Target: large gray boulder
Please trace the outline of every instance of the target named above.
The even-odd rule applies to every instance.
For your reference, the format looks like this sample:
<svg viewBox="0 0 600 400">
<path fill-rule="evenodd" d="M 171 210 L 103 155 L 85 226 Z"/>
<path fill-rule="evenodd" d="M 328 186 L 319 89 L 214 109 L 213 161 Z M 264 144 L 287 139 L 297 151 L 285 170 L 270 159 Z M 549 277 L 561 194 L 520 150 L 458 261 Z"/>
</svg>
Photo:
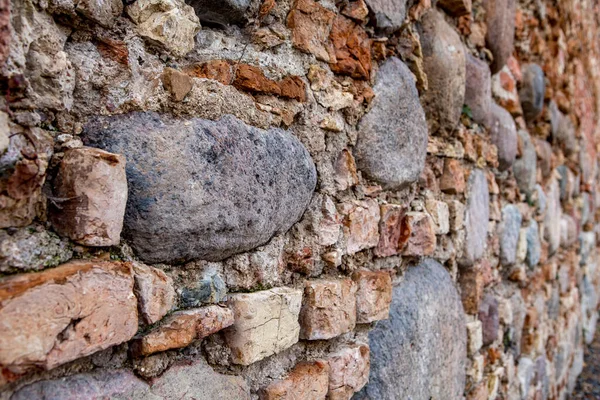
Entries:
<svg viewBox="0 0 600 400">
<path fill-rule="evenodd" d="M 442 399 L 462 399 L 465 384 L 466 344 L 466 321 L 461 300 L 450 276 L 443 266 L 435 261 L 429 259 L 414 267 L 409 267 L 404 276 L 404 280 L 394 288 L 389 320 L 381 321 L 369 334 L 369 339 L 371 354 L 371 371 L 368 385 L 354 397 L 358 399 L 388 400 L 405 399 L 417 400 Z"/>
<path fill-rule="evenodd" d="M 148 263 L 185 261 L 192 259 L 221 260 L 264 244 L 275 234 L 287 231 L 302 215 L 310 200 L 316 184 L 316 171 L 309 153 L 293 135 L 280 129 L 263 130 L 249 126 L 232 116 L 226 116 L 218 121 L 199 119 L 179 120 L 153 113 L 138 112 L 118 116 L 97 118 L 87 125 L 83 137 L 87 144 L 125 155 L 129 194 L 125 218 L 125 235 L 140 258 Z"/>
<path fill-rule="evenodd" d="M 355 153 L 359 168 L 367 175 L 390 189 L 399 188 L 418 179 L 424 167 L 427 146 L 428 134 L 424 111 L 423 111 L 413 77 L 408 67 L 397 58 L 392 57 L 380 67 L 374 88 L 375 96 L 372 109 L 360 120 L 358 138 Z"/>
</svg>

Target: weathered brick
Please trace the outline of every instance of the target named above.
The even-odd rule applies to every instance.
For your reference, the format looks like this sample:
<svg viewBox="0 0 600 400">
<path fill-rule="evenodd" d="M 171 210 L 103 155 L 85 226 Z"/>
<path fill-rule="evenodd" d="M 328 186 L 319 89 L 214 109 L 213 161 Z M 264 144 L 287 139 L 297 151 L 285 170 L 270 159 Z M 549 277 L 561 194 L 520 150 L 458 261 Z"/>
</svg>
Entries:
<svg viewBox="0 0 600 400">
<path fill-rule="evenodd" d="M 427 213 L 417 212 L 407 212 L 403 219 L 402 226 L 402 235 L 400 239 L 400 247 L 404 256 L 424 256 L 431 255 L 435 250 L 437 242 L 435 234 L 435 225 L 432 219 Z"/>
<path fill-rule="evenodd" d="M 459 160 L 447 158 L 444 163 L 444 170 L 439 184 L 440 188 L 443 192 L 452 194 L 463 193 L 466 188 L 466 184 L 464 170 Z"/>
<path fill-rule="evenodd" d="M 379 226 L 379 242 L 373 253 L 379 257 L 388 257 L 399 253 L 399 242 L 402 235 L 402 221 L 405 213 L 405 209 L 403 206 L 392 204 L 386 204 L 381 206 L 381 218 Z"/>
<path fill-rule="evenodd" d="M 357 285 L 356 302 L 357 323 L 368 323 L 379 320 L 388 319 L 392 295 L 392 281 L 389 271 L 378 271 L 358 270 L 351 277 Z"/>
<path fill-rule="evenodd" d="M 361 250 L 377 246 L 379 239 L 379 228 L 380 213 L 379 206 L 376 200 L 370 199 L 363 201 L 357 202 L 343 206 L 341 212 L 346 216 L 344 220 L 344 231 L 347 238 L 347 253 L 351 255 Z"/>
<path fill-rule="evenodd" d="M 303 362 L 296 365 L 285 378 L 274 381 L 270 385 L 266 387 L 261 395 L 261 400 L 285 400 L 308 399 L 320 400 L 326 398 L 329 385 L 329 364 L 322 360 L 318 360 L 311 362 Z"/>
<path fill-rule="evenodd" d="M 146 323 L 152 324 L 158 321 L 166 315 L 174 305 L 175 299 L 175 291 L 173 286 L 172 279 L 161 270 L 137 262 L 133 262 L 133 269 L 135 276 L 135 285 L 134 290 L 138 300 L 138 307 Z"/>
<path fill-rule="evenodd" d="M 300 330 L 300 326 L 298 322 L 298 317 L 302 303 L 302 290 L 287 288 L 275 288 L 253 293 L 231 295 L 228 304 L 234 312 L 235 323 L 225 331 L 226 341 L 232 351 L 233 361 L 238 364 L 248 365 L 288 348 L 297 342 Z"/>
<path fill-rule="evenodd" d="M 72 262 L 38 273 L 15 275 L 0 281 L 0 365 L 16 372 L 35 366 L 49 369 L 128 340 L 136 333 L 138 325 L 136 298 L 133 293 L 134 283 L 130 263 L 108 262 L 94 260 Z"/>
<path fill-rule="evenodd" d="M 357 285 L 349 279 L 326 280 L 325 279 L 308 281 L 305 284 L 304 296 L 300 318 L 301 329 L 300 337 L 304 339 L 313 340 L 329 339 L 350 331 L 354 329 L 356 322 L 356 299 Z"/>
<path fill-rule="evenodd" d="M 330 367 L 328 399 L 335 400 L 348 400 L 368 382 L 370 367 L 370 353 L 369 346 L 364 344 L 358 344 L 341 349 L 327 359 Z"/>
</svg>

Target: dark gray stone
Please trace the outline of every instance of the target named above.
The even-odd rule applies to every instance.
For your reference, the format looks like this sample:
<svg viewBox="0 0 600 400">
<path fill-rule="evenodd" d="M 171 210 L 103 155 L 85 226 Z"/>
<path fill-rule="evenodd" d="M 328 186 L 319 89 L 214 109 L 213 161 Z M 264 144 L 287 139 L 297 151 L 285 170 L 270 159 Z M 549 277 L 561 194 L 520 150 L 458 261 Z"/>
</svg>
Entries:
<svg viewBox="0 0 600 400">
<path fill-rule="evenodd" d="M 483 2 L 486 13 L 487 31 L 486 40 L 486 44 L 493 56 L 493 61 L 491 65 L 491 71 L 493 75 L 499 72 L 506 63 L 513 51 L 514 47 L 515 19 L 516 7 L 516 0 L 484 0 Z"/>
<path fill-rule="evenodd" d="M 541 67 L 536 64 L 527 64 L 522 67 L 522 79 L 521 88 L 519 91 L 519 95 L 524 115 L 527 121 L 532 121 L 542 112 L 544 104 L 545 90 L 545 76 Z"/>
<path fill-rule="evenodd" d="M 539 227 L 536 221 L 532 220 L 527 230 L 526 238 L 527 242 L 526 262 L 529 267 L 533 268 L 539 263 L 541 256 L 541 245 L 539 233 Z"/>
<path fill-rule="evenodd" d="M 185 287 L 181 289 L 180 299 L 183 307 L 197 307 L 202 304 L 211 303 L 217 303 L 222 301 L 225 299 L 227 292 L 227 288 L 222 278 L 217 274 L 207 274 L 193 287 Z"/>
<path fill-rule="evenodd" d="M 199 19 L 203 22 L 214 23 L 222 25 L 238 24 L 245 20 L 245 14 L 252 0 L 187 0 L 186 2 L 193 7 Z"/>
<path fill-rule="evenodd" d="M 509 169 L 515 161 L 517 152 L 517 129 L 513 118 L 509 112 L 502 107 L 494 103 L 491 106 L 491 119 L 490 130 L 492 143 L 496 145 L 498 149 L 499 170 L 503 171 Z"/>
<path fill-rule="evenodd" d="M 468 186 L 468 197 L 465 215 L 465 237 L 463 255 L 460 261 L 460 265 L 467 266 L 472 265 L 483 256 L 487 240 L 489 217 L 489 193 L 487 180 L 482 170 L 478 169 L 473 169 L 469 177 Z"/>
<path fill-rule="evenodd" d="M 531 195 L 535 187 L 536 183 L 537 159 L 537 154 L 534 145 L 528 132 L 524 130 L 519 130 L 518 134 L 523 144 L 520 158 L 517 158 L 513 166 L 513 172 L 519 188 L 521 192 L 529 196 Z"/>
<path fill-rule="evenodd" d="M 466 82 L 464 103 L 468 106 L 471 111 L 472 119 L 476 122 L 485 126 L 490 126 L 490 114 L 492 105 L 491 82 L 491 73 L 488 64 L 482 60 L 467 53 L 466 58 Z"/>
<path fill-rule="evenodd" d="M 498 336 L 499 322 L 499 308 L 497 299 L 491 294 L 486 294 L 481 303 L 478 314 L 478 317 L 482 324 L 482 333 L 483 345 L 486 346 L 494 342 Z"/>
<path fill-rule="evenodd" d="M 420 103 L 413 76 L 407 66 L 394 56 L 388 60 L 380 67 L 374 89 L 376 96 L 372 103 L 372 109 L 360 120 L 357 144 L 355 150 L 358 166 L 368 176 L 390 189 L 400 188 L 418 179 L 424 167 L 428 137 L 425 115 Z"/>
<path fill-rule="evenodd" d="M 414 267 L 409 267 L 402 282 L 394 288 L 389 320 L 380 321 L 369 334 L 369 340 L 371 351 L 371 366 L 369 384 L 354 397 L 357 399 L 389 400 L 402 399 L 422 400 L 437 399 L 455 399 L 462 398 L 465 385 L 466 343 L 466 324 L 462 303 L 449 274 L 439 263 L 429 259 Z"/>
<path fill-rule="evenodd" d="M 519 210 L 516 206 L 509 204 L 504 207 L 502 211 L 502 220 L 499 227 L 500 237 L 500 259 L 503 266 L 508 266 L 513 265 L 516 261 L 516 254 L 522 220 L 521 214 Z"/>
<path fill-rule="evenodd" d="M 402 25 L 406 16 L 407 6 L 407 0 L 365 0 L 370 10 L 374 14 L 377 28 L 386 32 L 389 33 L 393 32 L 399 29 Z"/>
<path fill-rule="evenodd" d="M 98 118 L 88 123 L 83 136 L 85 141 L 95 147 L 125 155 L 129 194 L 125 218 L 125 235 L 140 258 L 148 263 L 185 261 L 192 259 L 221 260 L 264 244 L 275 234 L 286 232 L 302 215 L 309 203 L 316 184 L 316 171 L 309 153 L 293 135 L 280 129 L 263 130 L 249 126 L 232 116 L 226 116 L 218 121 L 200 119 L 178 120 L 152 113 L 138 113 Z"/>
</svg>

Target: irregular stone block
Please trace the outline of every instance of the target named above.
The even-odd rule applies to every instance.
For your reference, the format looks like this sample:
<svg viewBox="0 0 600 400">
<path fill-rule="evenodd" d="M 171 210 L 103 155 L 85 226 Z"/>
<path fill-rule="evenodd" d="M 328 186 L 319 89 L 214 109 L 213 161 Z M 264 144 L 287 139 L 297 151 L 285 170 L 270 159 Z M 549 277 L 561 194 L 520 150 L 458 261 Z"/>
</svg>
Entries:
<svg viewBox="0 0 600 400">
<path fill-rule="evenodd" d="M 193 79 L 187 74 L 172 68 L 165 68 L 162 73 L 161 78 L 163 85 L 171 94 L 174 101 L 179 102 L 183 101 L 185 97 L 191 90 L 193 86 Z"/>
<path fill-rule="evenodd" d="M 460 163 L 460 161 L 456 159 L 446 158 L 444 162 L 444 170 L 439 182 L 440 190 L 446 193 L 453 194 L 464 193 L 466 186 L 466 182 L 464 173 L 464 169 Z"/>
<path fill-rule="evenodd" d="M 515 160 L 513 167 L 513 172 L 518 184 L 520 191 L 530 196 L 535 187 L 537 170 L 537 156 L 535 147 L 528 132 L 524 130 L 519 130 L 518 134 L 520 141 L 522 144 L 520 153 L 520 157 Z"/>
<path fill-rule="evenodd" d="M 533 121 L 543 110 L 546 86 L 545 88 L 545 77 L 544 72 L 540 66 L 536 64 L 525 64 L 522 68 L 523 77 L 521 83 L 521 87 L 519 91 L 519 95 L 524 115 L 527 121 Z"/>
<path fill-rule="evenodd" d="M 560 198 L 560 193 L 559 186 L 556 179 L 554 177 L 546 187 L 547 201 L 547 208 L 544 220 L 544 237 L 549 245 L 549 255 L 554 254 L 560 245 L 560 224 L 562 213 Z"/>
<path fill-rule="evenodd" d="M 575 126 L 569 117 L 560 112 L 557 105 L 554 101 L 551 101 L 549 107 L 551 119 L 552 134 L 553 142 L 559 145 L 567 156 L 574 154 L 577 150 L 577 143 Z"/>
<path fill-rule="evenodd" d="M 394 294 L 389 320 L 379 322 L 369 334 L 371 371 L 368 385 L 356 395 L 356 399 L 374 399 L 383 400 L 406 399 L 454 399 L 462 398 L 465 387 L 465 372 L 467 359 L 465 318 L 460 298 L 450 276 L 443 266 L 432 260 L 426 260 L 415 267 L 409 267 L 404 276 L 404 280 L 394 288 Z"/>
<path fill-rule="evenodd" d="M 493 56 L 493 61 L 491 65 L 492 74 L 499 72 L 506 63 L 513 51 L 514 45 L 516 0 L 484 0 L 483 4 L 486 11 L 486 21 L 487 25 L 486 44 L 491 51 Z"/>
<path fill-rule="evenodd" d="M 573 245 L 577 240 L 578 236 L 578 230 L 577 223 L 574 218 L 567 214 L 563 214 L 560 222 L 561 228 L 561 247 L 567 248 Z"/>
<path fill-rule="evenodd" d="M 46 230 L 41 226 L 37 225 L 33 225 L 25 228 L 15 229 L 10 231 L 0 230 L 0 272 L 4 273 L 22 271 L 34 271 L 41 270 L 48 267 L 53 267 L 72 259 L 73 252 L 68 240 L 60 238 L 53 233 Z"/>
<path fill-rule="evenodd" d="M 448 200 L 449 217 L 450 231 L 455 232 L 463 228 L 465 215 L 464 208 L 464 204 L 457 200 Z"/>
<path fill-rule="evenodd" d="M 379 257 L 388 257 L 399 253 L 399 242 L 402 235 L 402 223 L 405 212 L 405 208 L 403 206 L 392 204 L 381 205 L 381 218 L 379 228 L 380 235 L 378 244 L 374 251 L 375 255 Z"/>
<path fill-rule="evenodd" d="M 518 208 L 511 204 L 507 204 L 502 210 L 502 221 L 499 227 L 500 237 L 500 259 L 503 266 L 508 266 L 513 265 L 516 261 L 517 248 L 522 220 L 521 214 Z"/>
<path fill-rule="evenodd" d="M 354 254 L 359 251 L 377 246 L 379 239 L 379 229 L 380 213 L 379 206 L 376 200 L 371 199 L 347 205 L 341 212 L 345 215 L 344 222 L 344 232 L 347 239 L 347 254 Z"/>
<path fill-rule="evenodd" d="M 358 184 L 358 176 L 356 168 L 355 160 L 350 150 L 344 149 L 339 155 L 334 165 L 335 176 L 334 176 L 336 187 L 339 191 L 343 191 Z"/>
<path fill-rule="evenodd" d="M 137 26 L 137 32 L 142 36 L 154 41 L 162 44 L 167 50 L 180 57 L 184 56 L 194 48 L 195 43 L 194 38 L 201 28 L 199 20 L 192 7 L 186 4 L 181 0 L 138 0 L 126 8 L 126 12 Z"/>
<path fill-rule="evenodd" d="M 329 388 L 327 398 L 333 400 L 350 400 L 354 394 L 365 386 L 369 379 L 370 363 L 370 355 L 369 346 L 364 344 L 357 344 L 341 349 L 326 359 L 330 367 L 329 376 Z"/>
<path fill-rule="evenodd" d="M 151 354 L 168 350 L 186 347 L 194 341 L 202 339 L 212 334 L 230 326 L 234 323 L 234 313 L 230 309 L 214 305 L 195 309 L 179 311 L 172 314 L 168 317 L 158 326 L 142 336 L 134 340 L 130 348 L 134 354 L 146 356 Z"/>
<path fill-rule="evenodd" d="M 133 248 L 141 259 L 150 263 L 180 261 L 192 259 L 220 260 L 265 244 L 277 233 L 287 231 L 302 215 L 309 203 L 316 184 L 315 167 L 307 151 L 293 135 L 277 128 L 265 131 L 249 126 L 232 116 L 226 116 L 216 122 L 201 119 L 177 120 L 151 113 L 132 113 L 113 117 L 95 119 L 86 127 L 85 140 L 106 149 L 126 155 L 129 196 L 125 217 L 125 229 Z M 189 162 L 180 163 L 182 157 Z"/>
<path fill-rule="evenodd" d="M 449 218 L 449 211 L 448 204 L 442 201 L 432 200 L 427 200 L 425 205 L 427 210 L 429 214 L 432 218 L 436 228 L 434 233 L 437 235 L 444 235 L 448 233 L 450 229 Z"/>
<path fill-rule="evenodd" d="M 358 167 L 372 179 L 382 184 L 389 189 L 397 189 L 417 180 L 424 168 L 428 135 L 425 117 L 415 85 L 414 79 L 409 69 L 398 58 L 390 58 L 380 67 L 374 89 L 375 97 L 372 101 L 372 109 L 361 119 L 355 152 Z"/>
<path fill-rule="evenodd" d="M 469 322 L 466 324 L 467 334 L 467 347 L 468 355 L 472 357 L 477 354 L 483 345 L 483 341 L 482 324 L 480 320 Z"/>
<path fill-rule="evenodd" d="M 468 106 L 471 111 L 471 115 L 474 121 L 487 127 L 490 122 L 490 115 L 492 104 L 491 73 L 488 64 L 482 60 L 476 58 L 470 54 L 466 55 L 466 82 L 464 103 Z"/>
<path fill-rule="evenodd" d="M 457 126 L 461 115 L 465 98 L 466 64 L 464 47 L 458 34 L 444 19 L 441 13 L 434 9 L 430 9 L 422 16 L 420 34 L 423 56 L 423 65 L 427 77 L 429 88 L 421 97 L 433 133 L 439 129 L 453 131 Z"/>
<path fill-rule="evenodd" d="M 53 194 L 55 198 L 49 209 L 50 213 L 49 217 L 55 230 L 61 235 L 66 236 L 77 243 L 88 246 L 111 246 L 119 244 L 127 200 L 127 182 L 125 170 L 125 159 L 122 155 L 109 153 L 95 148 L 84 147 L 66 151 L 58 170 L 54 183 Z"/>
<path fill-rule="evenodd" d="M 392 298 L 392 281 L 389 271 L 376 271 L 360 270 L 353 273 L 352 278 L 357 285 L 356 302 L 356 307 L 357 323 L 368 323 L 389 318 L 389 310 Z"/>
<path fill-rule="evenodd" d="M 356 298 L 357 286 L 351 279 L 338 279 L 336 280 L 312 280 L 305 283 L 304 297 L 300 317 L 301 332 L 300 338 L 310 340 L 320 340 L 332 338 L 353 330 L 356 323 Z"/>
<path fill-rule="evenodd" d="M 232 351 L 233 362 L 237 364 L 248 365 L 288 348 L 298 341 L 300 330 L 298 319 L 302 303 L 302 290 L 288 288 L 277 288 L 268 290 L 244 294 L 231 294 L 228 304 L 233 311 L 235 323 L 225 331 L 226 341 Z"/>
<path fill-rule="evenodd" d="M 180 299 L 183 307 L 196 307 L 202 304 L 211 303 L 218 303 L 224 300 L 227 294 L 227 287 L 221 276 L 213 271 L 207 271 L 195 286 L 187 287 L 182 288 L 180 292 Z"/>
<path fill-rule="evenodd" d="M 484 346 L 492 344 L 498 338 L 499 320 L 499 308 L 497 299 L 492 295 L 488 294 L 483 299 L 479 309 L 478 317 L 482 324 L 482 342 Z"/>
<path fill-rule="evenodd" d="M 128 340 L 136 333 L 138 325 L 136 298 L 133 293 L 133 278 L 130 264 L 125 263 L 84 260 L 74 261 L 40 273 L 16 275 L 0 280 L 0 364 L 16 373 L 33 366 L 49 369 Z"/>
<path fill-rule="evenodd" d="M 313 362 L 305 362 L 297 364 L 284 379 L 276 380 L 266 387 L 261 395 L 261 400 L 282 400 L 311 399 L 320 400 L 326 398 L 329 384 L 329 364 L 322 360 L 317 360 Z"/>
<path fill-rule="evenodd" d="M 534 268 L 539 262 L 541 257 L 541 244 L 539 236 L 539 228 L 537 222 L 533 219 L 527 229 L 526 237 L 527 243 L 527 251 L 525 260 L 527 264 L 530 268 Z"/>
<path fill-rule="evenodd" d="M 435 250 L 437 242 L 435 234 L 435 225 L 431 217 L 427 213 L 415 212 L 409 212 L 405 214 L 402 224 L 402 235 L 399 242 L 399 248 L 402 250 L 401 253 L 406 256 L 427 256 L 432 254 Z"/>
<path fill-rule="evenodd" d="M 245 14 L 250 4 L 250 0 L 192 0 L 189 3 L 194 9 L 200 20 L 212 23 L 227 25 L 239 23 L 245 20 Z"/>
<path fill-rule="evenodd" d="M 371 39 L 361 25 L 341 15 L 337 15 L 334 20 L 330 34 L 330 39 L 333 51 L 332 60 L 330 60 L 330 68 L 335 74 L 347 75 L 355 79 L 370 80 L 372 64 L 371 55 Z"/>
<path fill-rule="evenodd" d="M 292 32 L 292 42 L 294 46 L 304 52 L 313 54 L 317 59 L 327 62 L 333 61 L 332 58 L 333 49 L 329 41 L 329 36 L 336 14 L 317 3 L 311 0 L 296 0 L 287 18 L 287 24 Z"/>
<path fill-rule="evenodd" d="M 375 17 L 377 28 L 389 33 L 396 31 L 401 27 L 405 19 L 407 10 L 407 0 L 366 0 L 367 5 Z"/>
<path fill-rule="evenodd" d="M 469 314 L 477 314 L 483 294 L 484 284 L 484 279 L 482 270 L 478 267 L 474 268 L 471 268 L 461 271 L 458 282 L 461 288 L 461 297 L 464 310 Z"/>
<path fill-rule="evenodd" d="M 175 301 L 175 292 L 172 279 L 161 270 L 134 261 L 133 266 L 135 286 L 134 291 L 138 299 L 138 308 L 144 319 L 147 324 L 153 324 L 161 319 L 173 308 Z"/>
<path fill-rule="evenodd" d="M 469 176 L 468 193 L 468 197 L 465 215 L 465 237 L 463 255 L 460 261 L 460 265 L 467 266 L 472 265 L 483 256 L 487 240 L 488 225 L 489 219 L 489 193 L 487 180 L 482 170 L 474 169 Z"/>
<path fill-rule="evenodd" d="M 517 153 L 517 129 L 513 118 L 510 113 L 503 108 L 494 103 L 491 105 L 490 124 L 490 130 L 492 142 L 498 148 L 498 156 L 499 168 L 501 171 L 506 170 L 513 166 Z"/>
</svg>

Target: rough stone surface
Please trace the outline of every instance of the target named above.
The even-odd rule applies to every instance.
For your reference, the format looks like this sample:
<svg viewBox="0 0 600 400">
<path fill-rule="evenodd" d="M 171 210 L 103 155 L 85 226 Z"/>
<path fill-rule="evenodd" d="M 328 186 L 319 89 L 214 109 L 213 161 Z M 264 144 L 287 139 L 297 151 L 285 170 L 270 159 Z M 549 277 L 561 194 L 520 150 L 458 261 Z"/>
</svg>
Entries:
<svg viewBox="0 0 600 400">
<path fill-rule="evenodd" d="M 134 289 L 135 294 L 138 299 L 138 309 L 147 324 L 152 324 L 163 318 L 173 307 L 175 303 L 175 292 L 172 279 L 161 270 L 134 261 L 133 266 L 135 284 Z"/>
<path fill-rule="evenodd" d="M 22 274 L 0 280 L 0 365 L 17 373 L 34 366 L 50 369 L 65 363 L 128 340 L 136 333 L 138 325 L 136 298 L 133 294 L 133 278 L 130 264 L 98 261 L 74 261 L 37 274 Z"/>
<path fill-rule="evenodd" d="M 461 165 L 459 160 L 447 158 L 444 162 L 444 168 L 442 176 L 439 183 L 440 188 L 443 192 L 452 194 L 463 193 L 466 187 L 466 182 L 463 168 Z"/>
<path fill-rule="evenodd" d="M 494 74 L 501 70 L 506 63 L 513 51 L 514 44 L 516 0 L 486 0 L 483 2 L 486 13 L 487 30 L 486 39 L 486 44 L 491 51 L 493 56 L 493 61 L 491 67 L 492 74 Z"/>
<path fill-rule="evenodd" d="M 359 169 L 376 181 L 391 189 L 400 188 L 418 179 L 424 167 L 426 153 L 428 132 L 424 114 L 411 72 L 398 58 L 391 58 L 380 67 L 374 89 L 375 97 L 372 103 L 372 108 L 359 122 L 359 133 L 355 153 Z"/>
<path fill-rule="evenodd" d="M 199 20 L 191 6 L 185 4 L 183 0 L 138 0 L 126 8 L 127 13 L 137 26 L 137 30 L 140 35 L 149 39 L 154 42 L 160 43 L 169 51 L 178 56 L 183 56 L 189 52 L 194 48 L 194 38 L 201 28 Z"/>
<path fill-rule="evenodd" d="M 541 67 L 536 64 L 527 64 L 522 67 L 523 77 L 519 93 L 521 104 L 525 118 L 529 121 L 534 120 L 543 110 L 545 94 L 545 76 Z"/>
<path fill-rule="evenodd" d="M 88 246 L 110 246 L 119 244 L 127 200 L 126 160 L 123 156 L 93 148 L 83 147 L 66 151 L 54 182 L 53 194 L 55 198 L 50 209 L 50 219 L 55 230 L 61 235 L 66 236 L 77 243 Z"/>
<path fill-rule="evenodd" d="M 196 15 L 203 21 L 225 25 L 233 24 L 241 22 L 244 20 L 245 15 L 244 15 L 250 4 L 251 0 L 223 0 L 219 1 L 207 0 L 194 0 L 189 2 L 196 12 Z"/>
<path fill-rule="evenodd" d="M 284 400 L 307 399 L 325 399 L 329 388 L 329 364 L 322 360 L 317 360 L 313 362 L 305 362 L 297 364 L 284 379 L 280 379 L 273 382 L 267 387 L 261 395 L 261 400 Z"/>
<path fill-rule="evenodd" d="M 429 214 L 421 212 L 409 212 L 404 215 L 402 226 L 402 232 L 399 243 L 400 249 L 402 249 L 401 253 L 406 256 L 430 256 L 435 250 L 437 242 L 435 233 L 436 231 L 435 223 Z"/>
<path fill-rule="evenodd" d="M 368 323 L 389 318 L 389 310 L 392 298 L 392 280 L 389 272 L 385 271 L 378 271 L 358 270 L 351 277 L 357 285 L 356 302 L 356 307 L 357 323 Z"/>
<path fill-rule="evenodd" d="M 520 191 L 525 194 L 530 195 L 535 188 L 537 168 L 537 156 L 535 147 L 528 132 L 524 130 L 519 130 L 518 133 L 519 141 L 521 142 L 520 149 L 520 155 L 513 164 L 513 172 L 518 184 Z"/>
<path fill-rule="evenodd" d="M 450 229 L 449 215 L 449 211 L 448 204 L 442 201 L 432 200 L 426 200 L 426 208 L 430 216 L 431 216 L 436 227 L 435 231 L 436 235 L 444 235 L 449 233 Z"/>
<path fill-rule="evenodd" d="M 526 240 L 527 238 L 527 244 L 526 263 L 530 268 L 534 268 L 540 261 L 541 253 L 541 246 L 539 234 L 539 228 L 537 222 L 533 219 L 527 229 Z"/>
<path fill-rule="evenodd" d="M 369 340 L 371 351 L 371 371 L 368 385 L 357 395 L 357 399 L 368 399 L 389 400 L 401 398 L 427 399 L 432 398 L 461 398 L 465 387 L 466 341 L 465 318 L 460 298 L 449 275 L 441 265 L 432 260 L 426 260 L 416 267 L 409 267 L 404 276 L 404 280 L 395 288 L 389 321 L 380 321 L 369 334 Z"/>
<path fill-rule="evenodd" d="M 71 259 L 73 254 L 72 247 L 67 240 L 59 238 L 58 236 L 38 225 L 34 225 L 24 228 L 16 229 L 12 231 L 0 231 L 0 272 L 34 271 L 41 270 L 48 267 L 54 267 Z"/>
<path fill-rule="evenodd" d="M 399 242 L 402 235 L 402 223 L 405 212 L 405 208 L 403 206 L 392 204 L 385 204 L 380 207 L 381 216 L 379 229 L 380 235 L 379 242 L 373 253 L 379 257 L 386 257 L 398 254 L 399 250 Z"/>
<path fill-rule="evenodd" d="M 168 350 L 186 347 L 194 341 L 201 339 L 230 326 L 234 323 L 234 314 L 230 309 L 214 305 L 195 309 L 178 311 L 170 315 L 158 326 L 142 336 L 134 340 L 131 346 L 132 352 L 137 355 L 141 355 L 146 356 L 155 353 Z"/>
<path fill-rule="evenodd" d="M 349 400 L 353 394 L 363 388 L 369 379 L 370 361 L 370 355 L 369 346 L 362 344 L 358 344 L 341 349 L 327 359 L 330 369 L 328 399 L 335 400 Z"/>
<path fill-rule="evenodd" d="M 376 200 L 369 199 L 364 201 L 353 203 L 344 208 L 341 213 L 345 215 L 344 222 L 344 232 L 347 239 L 347 254 L 353 254 L 365 249 L 371 248 L 377 246 L 379 242 L 379 232 L 378 230 L 380 218 L 380 213 L 379 206 Z"/>
<path fill-rule="evenodd" d="M 427 75 L 429 89 L 422 97 L 422 101 L 429 120 L 432 124 L 432 132 L 440 129 L 452 131 L 456 128 L 461 114 L 465 98 L 466 64 L 464 47 L 459 36 L 454 30 L 443 18 L 442 14 L 435 9 L 431 9 L 424 14 L 421 21 L 421 40 L 423 55 L 423 62 L 424 70 Z"/>
<path fill-rule="evenodd" d="M 506 205 L 502 210 L 502 221 L 499 228 L 500 236 L 500 258 L 502 265 L 507 266 L 513 265 L 516 261 L 517 245 L 518 243 L 522 220 L 522 216 L 518 208 L 513 205 Z"/>
<path fill-rule="evenodd" d="M 236 364 L 248 365 L 288 348 L 298 341 L 300 330 L 298 319 L 300 312 L 302 300 L 302 290 L 287 288 L 276 288 L 268 290 L 245 294 L 237 294 L 231 295 L 228 304 L 234 313 L 234 324 L 225 330 L 227 344 L 231 348 L 233 360 Z"/>
<path fill-rule="evenodd" d="M 552 179 L 546 188 L 547 198 L 547 208 L 544 220 L 544 237 L 549 245 L 549 253 L 552 254 L 557 250 L 560 244 L 560 224 L 562 213 L 560 198 L 560 191 L 558 183 L 556 179 Z"/>
<path fill-rule="evenodd" d="M 201 119 L 175 120 L 152 113 L 134 113 L 115 117 L 98 119 L 88 125 L 86 137 L 89 142 L 126 156 L 129 197 L 125 218 L 125 228 L 133 248 L 145 262 L 160 262 L 182 260 L 197 258 L 219 260 L 264 244 L 276 233 L 287 231 L 301 216 L 310 201 L 316 180 L 316 173 L 310 156 L 300 142 L 287 132 L 277 129 L 266 131 L 248 126 L 232 116 L 226 116 L 215 122 Z M 182 156 L 191 162 L 184 164 L 179 162 Z"/>
<path fill-rule="evenodd" d="M 491 105 L 490 130 L 492 139 L 492 143 L 496 145 L 498 149 L 498 154 L 499 170 L 506 170 L 510 168 L 515 161 L 517 153 L 517 131 L 515 123 L 510 113 L 503 108 L 494 103 Z"/>
<path fill-rule="evenodd" d="M 492 344 L 498 338 L 499 320 L 499 314 L 498 301 L 492 294 L 487 294 L 482 301 L 479 310 L 478 317 L 482 325 L 482 342 L 484 346 Z"/>
<path fill-rule="evenodd" d="M 485 126 L 489 125 L 490 121 L 490 115 L 492 104 L 491 81 L 491 73 L 488 64 L 470 54 L 466 55 L 466 82 L 464 103 L 469 107 L 472 117 L 474 121 Z"/>
<path fill-rule="evenodd" d="M 439 0 L 437 4 L 445 10 L 451 15 L 458 17 L 471 14 L 472 3 L 471 0 Z"/>
<path fill-rule="evenodd" d="M 407 0 L 366 0 L 367 5 L 375 17 L 377 27 L 387 32 L 392 32 L 398 30 L 402 25 L 406 16 L 407 8 Z"/>
<path fill-rule="evenodd" d="M 330 339 L 353 330 L 356 324 L 356 311 L 357 307 L 356 300 L 357 285 L 351 279 L 337 279 L 335 280 L 312 280 L 305 283 L 304 297 L 300 317 L 301 330 L 300 335 L 301 339 L 316 340 Z"/>
<path fill-rule="evenodd" d="M 196 307 L 202 304 L 211 303 L 218 303 L 225 299 L 227 292 L 227 287 L 220 275 L 212 271 L 206 271 L 196 285 L 182 288 L 180 291 L 180 298 L 181 302 L 184 307 Z"/>
<path fill-rule="evenodd" d="M 458 282 L 461 288 L 461 297 L 463 306 L 466 313 L 471 314 L 475 314 L 478 312 L 483 293 L 484 285 L 484 279 L 482 270 L 478 266 L 461 271 Z"/>
<path fill-rule="evenodd" d="M 489 196 L 487 180 L 482 170 L 474 169 L 469 177 L 468 192 L 468 197 L 465 214 L 465 242 L 461 264 L 466 265 L 473 265 L 476 261 L 482 257 L 485 249 L 487 238 L 489 215 Z"/>
<path fill-rule="evenodd" d="M 311 53 L 318 59 L 327 62 L 333 61 L 332 56 L 333 50 L 328 40 L 330 33 L 336 14 L 317 3 L 311 0 L 296 0 L 294 6 L 287 18 L 287 25 L 292 31 L 292 42 L 295 47 L 307 53 Z"/>
</svg>

